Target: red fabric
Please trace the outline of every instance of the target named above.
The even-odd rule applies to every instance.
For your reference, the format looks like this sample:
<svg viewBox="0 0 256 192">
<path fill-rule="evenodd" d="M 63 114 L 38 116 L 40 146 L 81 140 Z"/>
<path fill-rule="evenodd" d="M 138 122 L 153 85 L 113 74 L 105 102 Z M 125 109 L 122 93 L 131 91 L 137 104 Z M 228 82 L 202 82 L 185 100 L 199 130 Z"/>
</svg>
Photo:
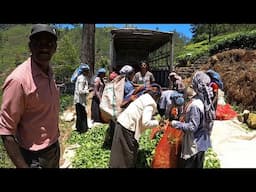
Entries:
<svg viewBox="0 0 256 192">
<path fill-rule="evenodd" d="M 219 88 L 219 86 L 214 82 L 212 82 L 211 85 L 212 89 L 213 87 L 213 92 L 217 92 Z"/>
<path fill-rule="evenodd" d="M 155 150 L 155 154 L 151 165 L 152 168 L 177 168 L 179 156 L 180 156 L 181 148 L 181 141 L 183 136 L 183 132 L 180 130 L 171 127 L 169 123 L 168 125 L 167 123 L 165 131 L 162 138 L 160 140 Z"/>
<path fill-rule="evenodd" d="M 159 132 L 161 130 L 159 126 L 158 127 L 152 128 L 150 136 L 151 141 L 153 138 L 155 138 L 155 137 L 158 131 Z"/>
<path fill-rule="evenodd" d="M 219 120 L 228 120 L 233 118 L 237 116 L 237 112 L 233 110 L 231 106 L 228 104 L 224 105 L 217 105 L 216 114 L 216 119 Z"/>
</svg>

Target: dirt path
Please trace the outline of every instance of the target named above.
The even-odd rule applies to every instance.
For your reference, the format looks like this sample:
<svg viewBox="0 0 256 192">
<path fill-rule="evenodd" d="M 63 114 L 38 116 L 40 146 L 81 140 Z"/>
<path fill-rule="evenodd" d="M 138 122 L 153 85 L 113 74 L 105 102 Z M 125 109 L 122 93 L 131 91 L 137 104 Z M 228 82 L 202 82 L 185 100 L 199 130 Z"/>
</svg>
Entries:
<svg viewBox="0 0 256 192">
<path fill-rule="evenodd" d="M 71 145 L 70 147 L 67 143 L 67 141 L 70 137 L 73 130 L 75 130 L 75 124 L 76 120 L 75 119 L 69 122 L 62 120 L 60 122 L 60 139 L 61 153 L 60 164 L 60 168 L 71 168 L 71 164 L 70 160 L 75 154 L 75 150 L 80 146 L 76 145 Z M 91 121 L 91 107 L 92 93 L 94 92 L 90 92 L 87 98 L 87 108 L 86 106 L 88 121 L 87 119 L 89 128 L 91 128 L 93 125 Z M 74 106 L 70 106 L 67 110 L 68 111 L 72 114 L 71 116 L 75 115 L 75 110 Z"/>
<path fill-rule="evenodd" d="M 59 137 L 60 145 L 60 153 L 61 151 L 60 157 L 61 155 L 60 161 L 60 165 L 62 165 L 63 164 L 65 160 L 64 161 L 63 156 L 66 146 L 67 148 L 67 141 L 70 136 L 72 131 L 72 127 L 74 123 L 75 122 L 65 122 L 61 121 L 60 124 L 60 139 Z"/>
</svg>

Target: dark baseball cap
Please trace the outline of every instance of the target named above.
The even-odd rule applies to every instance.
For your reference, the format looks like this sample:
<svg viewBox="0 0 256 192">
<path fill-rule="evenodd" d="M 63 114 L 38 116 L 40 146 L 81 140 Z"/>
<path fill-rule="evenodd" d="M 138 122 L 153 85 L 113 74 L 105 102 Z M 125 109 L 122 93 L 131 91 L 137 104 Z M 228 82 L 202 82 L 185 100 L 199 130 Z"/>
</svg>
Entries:
<svg viewBox="0 0 256 192">
<path fill-rule="evenodd" d="M 38 33 L 43 32 L 47 32 L 54 36 L 57 41 L 57 33 L 55 28 L 47 24 L 34 24 L 32 27 L 30 36 L 29 37 L 31 40 L 32 36 L 33 36 Z"/>
</svg>

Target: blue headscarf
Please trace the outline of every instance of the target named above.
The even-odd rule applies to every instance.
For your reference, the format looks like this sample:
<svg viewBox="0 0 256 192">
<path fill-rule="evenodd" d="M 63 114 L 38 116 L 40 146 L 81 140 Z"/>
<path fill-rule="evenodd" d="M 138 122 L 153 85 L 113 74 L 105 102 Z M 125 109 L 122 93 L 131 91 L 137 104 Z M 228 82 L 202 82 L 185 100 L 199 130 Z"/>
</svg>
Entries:
<svg viewBox="0 0 256 192">
<path fill-rule="evenodd" d="M 106 73 L 106 72 L 105 68 L 100 68 L 99 70 L 98 68 L 97 75 L 99 75 L 101 73 Z"/>
<path fill-rule="evenodd" d="M 155 83 L 151 83 L 150 86 L 151 87 L 157 87 L 158 89 L 156 93 L 158 96 L 161 96 L 161 86 L 159 84 Z"/>
<path fill-rule="evenodd" d="M 82 71 L 89 70 L 90 70 L 90 68 L 88 64 L 82 63 L 81 64 L 76 69 L 73 73 L 71 77 L 71 82 L 74 83 L 76 82 L 78 76 L 82 74 L 84 72 Z"/>
<path fill-rule="evenodd" d="M 206 71 L 206 74 L 210 76 L 211 80 L 216 83 L 217 83 L 217 84 L 222 91 L 224 88 L 224 86 L 220 76 L 220 74 L 213 70 L 210 69 Z"/>
<path fill-rule="evenodd" d="M 90 70 L 90 68 L 88 64 L 82 63 L 81 63 L 79 67 L 81 70 Z"/>
</svg>

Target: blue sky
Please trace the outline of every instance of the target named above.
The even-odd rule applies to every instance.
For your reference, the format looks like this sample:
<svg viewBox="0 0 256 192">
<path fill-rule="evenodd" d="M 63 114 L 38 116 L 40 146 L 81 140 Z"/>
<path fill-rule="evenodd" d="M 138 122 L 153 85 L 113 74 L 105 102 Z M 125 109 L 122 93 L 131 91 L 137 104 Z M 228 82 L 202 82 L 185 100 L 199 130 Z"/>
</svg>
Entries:
<svg viewBox="0 0 256 192">
<path fill-rule="evenodd" d="M 190 31 L 190 24 L 139 24 L 135 23 L 137 24 L 128 24 L 134 26 L 137 28 L 153 30 L 155 30 L 158 28 L 159 31 L 166 32 L 174 31 L 181 33 L 190 39 L 192 38 L 192 34 Z M 125 24 L 96 24 L 96 28 L 97 27 L 113 26 L 117 28 L 121 28 L 125 27 Z M 72 25 L 68 24 L 62 24 L 63 27 L 72 27 Z"/>
<path fill-rule="evenodd" d="M 131 24 L 137 27 L 136 28 L 146 29 L 155 30 L 156 30 L 158 27 L 159 31 L 166 32 L 174 31 L 181 33 L 190 39 L 192 38 L 192 33 L 190 31 L 190 24 Z M 96 24 L 96 27 L 113 26 L 117 27 L 118 28 L 122 28 L 126 25 L 124 24 Z"/>
</svg>

